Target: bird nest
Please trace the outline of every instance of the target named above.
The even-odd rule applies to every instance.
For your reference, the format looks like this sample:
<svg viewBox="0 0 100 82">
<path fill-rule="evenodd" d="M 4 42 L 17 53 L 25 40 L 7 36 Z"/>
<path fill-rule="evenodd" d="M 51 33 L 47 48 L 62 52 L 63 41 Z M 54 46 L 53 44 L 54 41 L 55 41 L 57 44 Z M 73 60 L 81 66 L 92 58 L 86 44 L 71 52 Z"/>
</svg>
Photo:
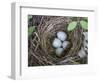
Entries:
<svg viewBox="0 0 100 82">
<path fill-rule="evenodd" d="M 72 31 L 67 31 L 66 28 L 70 22 L 70 17 L 53 16 L 33 16 L 28 22 L 28 28 L 33 25 L 37 26 L 36 27 L 34 32 L 32 32 L 31 38 L 28 39 L 28 66 L 37 66 L 54 65 L 58 65 L 75 64 L 80 64 L 80 61 L 84 62 L 86 59 L 86 57 L 84 61 L 77 55 L 82 45 L 82 42 L 84 38 L 83 35 L 83 30 L 79 27 L 81 26 L 77 26 L 77 28 L 76 28 Z M 52 45 L 52 42 L 58 31 L 63 31 L 67 34 L 68 38 L 67 39 L 70 43 L 69 47 L 63 52 L 61 57 L 57 57 L 54 50 L 55 50 Z"/>
</svg>

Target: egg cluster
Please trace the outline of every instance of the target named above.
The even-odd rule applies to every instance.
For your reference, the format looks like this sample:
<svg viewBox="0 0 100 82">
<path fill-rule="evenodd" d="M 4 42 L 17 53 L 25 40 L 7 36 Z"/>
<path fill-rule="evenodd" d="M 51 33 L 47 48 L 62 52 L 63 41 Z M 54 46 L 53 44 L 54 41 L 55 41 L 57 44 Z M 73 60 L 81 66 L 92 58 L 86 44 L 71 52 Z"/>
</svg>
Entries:
<svg viewBox="0 0 100 82">
<path fill-rule="evenodd" d="M 52 45 L 55 49 L 55 51 L 56 55 L 60 57 L 65 49 L 66 49 L 69 44 L 69 41 L 67 41 L 67 34 L 65 32 L 61 31 L 57 32 L 57 37 L 55 37 L 52 43 Z"/>
</svg>

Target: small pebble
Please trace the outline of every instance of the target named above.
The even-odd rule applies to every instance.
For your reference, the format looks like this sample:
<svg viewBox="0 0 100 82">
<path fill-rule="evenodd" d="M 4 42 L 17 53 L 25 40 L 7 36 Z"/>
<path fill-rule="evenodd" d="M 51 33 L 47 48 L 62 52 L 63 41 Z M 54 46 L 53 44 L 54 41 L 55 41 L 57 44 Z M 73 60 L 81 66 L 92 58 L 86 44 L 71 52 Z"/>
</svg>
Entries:
<svg viewBox="0 0 100 82">
<path fill-rule="evenodd" d="M 86 56 L 87 54 L 85 52 L 83 48 L 78 52 L 78 56 L 81 58 L 87 57 Z"/>
</svg>

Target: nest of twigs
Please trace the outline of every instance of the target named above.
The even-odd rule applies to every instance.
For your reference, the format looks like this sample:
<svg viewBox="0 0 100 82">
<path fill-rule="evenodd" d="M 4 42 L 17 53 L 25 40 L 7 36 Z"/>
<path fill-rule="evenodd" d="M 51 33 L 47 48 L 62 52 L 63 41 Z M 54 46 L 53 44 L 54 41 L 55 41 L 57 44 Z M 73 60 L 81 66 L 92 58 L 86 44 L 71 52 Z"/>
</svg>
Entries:
<svg viewBox="0 0 100 82">
<path fill-rule="evenodd" d="M 53 65 L 57 65 L 74 64 L 80 64 L 76 61 L 80 61 L 80 60 L 79 56 L 77 54 L 80 49 L 82 45 L 83 36 L 82 34 L 83 30 L 80 28 L 74 28 L 76 29 L 70 32 L 67 31 L 65 27 L 66 27 L 67 24 L 71 21 L 69 17 L 53 16 L 32 16 L 34 17 L 30 20 L 32 21 L 31 23 L 29 19 L 29 23 L 28 25 L 29 27 L 33 25 L 37 26 L 36 27 L 36 31 L 32 33 L 31 37 L 28 41 L 28 66 L 38 66 Z M 70 41 L 70 45 L 68 49 L 64 52 L 63 51 L 63 55 L 62 57 L 58 57 L 54 55 L 54 47 L 53 49 L 51 42 L 52 44 L 52 40 L 58 31 L 62 31 L 66 32 L 68 36 L 68 40 Z M 81 60 L 83 63 L 84 61 Z"/>
</svg>

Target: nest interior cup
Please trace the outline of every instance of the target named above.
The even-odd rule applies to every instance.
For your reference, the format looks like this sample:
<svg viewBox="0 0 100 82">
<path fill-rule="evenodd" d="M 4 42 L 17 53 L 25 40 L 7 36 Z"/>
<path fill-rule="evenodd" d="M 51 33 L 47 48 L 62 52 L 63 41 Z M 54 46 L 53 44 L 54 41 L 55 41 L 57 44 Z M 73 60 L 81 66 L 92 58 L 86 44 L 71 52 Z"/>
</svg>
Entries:
<svg viewBox="0 0 100 82">
<path fill-rule="evenodd" d="M 54 65 L 65 65 L 70 64 L 68 65 L 73 64 L 81 64 L 80 62 L 84 62 L 84 60 L 86 64 L 87 62 L 87 56 L 83 57 L 85 58 L 81 58 L 78 56 L 78 52 L 82 49 L 81 48 L 83 45 L 83 34 L 84 30 L 81 28 L 80 28 L 81 26 L 77 24 L 77 29 L 76 27 L 73 31 L 69 31 L 68 32 L 67 27 L 71 21 L 75 20 L 79 17 L 76 17 L 76 19 L 72 17 L 55 16 L 44 16 L 34 15 L 30 15 L 32 16 L 28 21 L 28 28 L 32 27 L 30 26 L 35 26 L 35 29 L 28 38 L 28 66 L 37 66 Z M 67 37 L 67 41 L 69 41 L 69 45 L 68 46 L 63 52 L 61 56 L 57 56 L 55 52 L 55 48 L 52 45 L 52 43 L 55 37 L 57 37 L 57 32 L 59 32 L 60 31 L 64 31 L 62 32 L 66 33 Z M 87 32 L 87 30 L 84 31 Z M 85 63 L 81 63 L 83 64 Z"/>
</svg>

